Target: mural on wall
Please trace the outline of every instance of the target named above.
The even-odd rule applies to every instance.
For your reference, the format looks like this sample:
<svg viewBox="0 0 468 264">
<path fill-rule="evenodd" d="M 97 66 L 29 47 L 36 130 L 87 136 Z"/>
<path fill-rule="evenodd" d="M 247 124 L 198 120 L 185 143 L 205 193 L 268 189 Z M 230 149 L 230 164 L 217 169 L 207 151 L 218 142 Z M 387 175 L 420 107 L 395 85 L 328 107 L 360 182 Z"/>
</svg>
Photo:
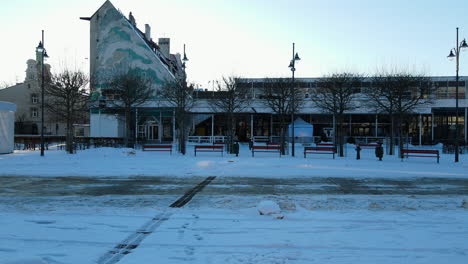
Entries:
<svg viewBox="0 0 468 264">
<path fill-rule="evenodd" d="M 110 2 L 106 2 L 97 13 L 97 35 L 96 52 L 97 56 L 94 69 L 95 89 L 92 94 L 92 98 L 97 99 L 101 93 L 101 89 L 106 89 L 106 82 L 113 73 L 126 71 L 131 68 L 136 70 L 151 81 L 154 90 L 158 90 L 164 83 L 176 79 L 167 66 L 161 61 L 159 51 L 151 49 L 146 42 L 136 29 L 125 16 L 118 11 Z"/>
</svg>

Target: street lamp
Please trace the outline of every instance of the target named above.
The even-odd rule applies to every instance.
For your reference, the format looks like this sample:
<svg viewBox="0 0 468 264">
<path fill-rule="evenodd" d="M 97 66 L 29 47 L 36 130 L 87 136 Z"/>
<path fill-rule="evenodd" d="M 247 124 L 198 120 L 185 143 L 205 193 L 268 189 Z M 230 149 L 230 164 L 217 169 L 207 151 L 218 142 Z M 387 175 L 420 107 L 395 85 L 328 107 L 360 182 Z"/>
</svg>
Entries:
<svg viewBox="0 0 468 264">
<path fill-rule="evenodd" d="M 49 57 L 45 49 L 44 42 L 44 30 L 42 30 L 42 41 L 40 41 L 38 46 L 36 48 L 36 53 L 40 54 L 41 66 L 41 130 L 40 145 L 41 143 L 40 150 L 40 156 L 44 156 L 44 103 L 45 105 L 44 98 L 44 60 Z"/>
<path fill-rule="evenodd" d="M 296 69 L 295 68 L 295 62 L 300 60 L 300 59 L 297 52 L 295 52 L 295 43 L 293 43 L 293 45 L 292 60 L 290 61 L 289 68 L 290 68 L 292 73 L 291 94 L 291 110 L 292 130 L 291 137 L 292 137 L 291 141 L 292 145 L 292 151 L 291 153 L 293 158 L 295 155 L 295 137 L 294 133 L 295 127 L 294 123 L 295 105 L 295 96 L 294 81 L 295 77 L 294 74 Z"/>
<path fill-rule="evenodd" d="M 189 61 L 186 55 L 185 48 L 185 43 L 184 45 L 184 52 L 182 62 L 183 60 L 182 67 L 182 68 L 184 71 L 185 73 L 186 66 L 186 62 Z"/>
<path fill-rule="evenodd" d="M 451 60 L 456 59 L 456 110 L 455 131 L 455 162 L 459 162 L 459 129 L 458 125 L 459 111 L 459 103 L 458 101 L 459 97 L 458 93 L 459 87 L 459 59 L 460 51 L 463 49 L 467 48 L 468 46 L 465 39 L 461 42 L 459 42 L 459 38 L 458 33 L 459 29 L 457 26 L 456 31 L 456 48 L 450 49 L 450 53 L 447 57 Z"/>
</svg>

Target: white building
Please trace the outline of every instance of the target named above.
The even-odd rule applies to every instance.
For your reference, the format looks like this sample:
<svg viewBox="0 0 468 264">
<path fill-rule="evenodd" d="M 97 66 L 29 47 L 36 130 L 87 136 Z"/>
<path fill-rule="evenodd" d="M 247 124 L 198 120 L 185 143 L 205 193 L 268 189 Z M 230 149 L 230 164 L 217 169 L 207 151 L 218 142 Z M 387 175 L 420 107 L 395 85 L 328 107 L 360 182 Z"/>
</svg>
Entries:
<svg viewBox="0 0 468 264">
<path fill-rule="evenodd" d="M 0 154 L 4 154 L 13 152 L 14 148 L 14 129 L 15 117 L 16 105 L 11 103 L 5 102 L 0 102 Z"/>
</svg>

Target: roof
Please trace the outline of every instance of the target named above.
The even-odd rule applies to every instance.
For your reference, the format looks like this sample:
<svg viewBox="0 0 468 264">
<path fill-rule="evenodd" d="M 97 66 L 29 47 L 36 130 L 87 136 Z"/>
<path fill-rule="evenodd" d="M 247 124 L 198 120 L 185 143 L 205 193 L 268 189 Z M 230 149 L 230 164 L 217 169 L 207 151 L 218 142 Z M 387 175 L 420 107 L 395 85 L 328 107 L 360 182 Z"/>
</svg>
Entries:
<svg viewBox="0 0 468 264">
<path fill-rule="evenodd" d="M 8 102 L 0 101 L 0 111 L 11 111 L 15 112 L 16 110 L 16 104 Z"/>
</svg>

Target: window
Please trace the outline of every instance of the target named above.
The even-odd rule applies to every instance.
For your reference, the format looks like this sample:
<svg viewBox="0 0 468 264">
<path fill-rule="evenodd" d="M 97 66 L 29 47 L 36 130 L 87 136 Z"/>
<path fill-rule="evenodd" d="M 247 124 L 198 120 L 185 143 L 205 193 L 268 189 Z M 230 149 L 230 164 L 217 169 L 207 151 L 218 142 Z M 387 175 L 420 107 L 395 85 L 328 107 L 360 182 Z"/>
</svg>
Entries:
<svg viewBox="0 0 468 264">
<path fill-rule="evenodd" d="M 33 104 L 37 104 L 39 102 L 39 98 L 37 94 L 31 94 L 31 101 Z"/>
<path fill-rule="evenodd" d="M 38 109 L 39 108 L 31 108 L 31 117 L 33 118 L 37 118 L 38 116 L 38 112 L 39 114 Z"/>
</svg>

